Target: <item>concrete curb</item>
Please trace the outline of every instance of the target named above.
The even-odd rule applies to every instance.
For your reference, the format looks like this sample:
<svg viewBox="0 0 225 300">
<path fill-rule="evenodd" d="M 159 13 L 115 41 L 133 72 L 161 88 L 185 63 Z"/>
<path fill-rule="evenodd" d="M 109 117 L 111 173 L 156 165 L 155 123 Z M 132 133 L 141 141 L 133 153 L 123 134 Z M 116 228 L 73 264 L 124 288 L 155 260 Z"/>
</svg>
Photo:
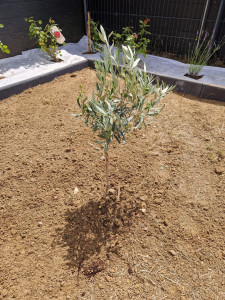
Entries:
<svg viewBox="0 0 225 300">
<path fill-rule="evenodd" d="M 51 71 L 45 74 L 34 77 L 30 79 L 28 79 L 3 87 L 0 88 L 0 100 L 2 100 L 6 98 L 20 93 L 29 88 L 36 86 L 40 84 L 46 83 L 51 81 L 57 77 L 63 75 L 67 73 L 72 73 L 79 70 L 89 67 L 89 63 L 86 59 L 85 61 L 77 62 L 71 65 L 63 67 L 63 68 L 57 70 Z"/>
<path fill-rule="evenodd" d="M 152 73 L 159 81 L 163 81 L 167 84 L 174 85 L 176 85 L 175 90 L 184 94 L 189 94 L 201 98 L 220 101 L 225 103 L 225 87 L 217 85 L 208 84 L 196 81 L 196 82 L 186 79 L 181 79 Z"/>
<path fill-rule="evenodd" d="M 207 99 L 216 100 L 220 101 L 225 102 L 225 87 L 221 86 L 213 85 L 200 82 L 188 78 L 182 79 L 174 77 L 167 76 L 160 74 L 153 73 L 147 72 L 151 75 L 155 76 L 156 80 L 163 81 L 167 84 L 172 85 L 176 85 L 175 90 L 184 94 L 188 94 L 202 98 Z M 87 60 L 75 63 L 69 66 L 66 66 L 58 70 L 55 70 L 39 76 L 28 79 L 0 88 L 0 100 L 4 99 L 11 96 L 22 92 L 26 89 L 45 83 L 49 82 L 55 78 L 59 76 L 63 75 L 67 73 L 72 73 L 88 67 L 94 68 L 94 60 L 88 58 Z"/>
<path fill-rule="evenodd" d="M 202 98 L 207 99 L 213 100 L 217 100 L 223 102 L 225 102 L 225 87 L 199 82 L 195 80 L 189 78 L 181 79 L 177 77 L 167 76 L 160 74 L 152 73 L 148 72 L 148 74 L 153 75 L 159 82 L 163 81 L 167 84 L 171 85 L 175 85 L 175 90 L 184 94 L 188 94 Z M 90 67 L 94 68 L 94 61 L 90 59 L 88 59 Z M 225 77 L 224 80 L 225 82 Z"/>
</svg>

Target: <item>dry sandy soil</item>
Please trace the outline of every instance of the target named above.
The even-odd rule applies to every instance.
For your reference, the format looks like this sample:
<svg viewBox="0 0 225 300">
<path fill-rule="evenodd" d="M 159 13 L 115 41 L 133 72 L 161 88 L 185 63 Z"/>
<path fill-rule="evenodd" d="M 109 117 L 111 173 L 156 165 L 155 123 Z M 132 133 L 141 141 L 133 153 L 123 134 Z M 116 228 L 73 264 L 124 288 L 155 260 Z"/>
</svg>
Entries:
<svg viewBox="0 0 225 300">
<path fill-rule="evenodd" d="M 164 99 L 165 109 L 147 128 L 132 135 L 125 145 L 113 144 L 110 150 L 110 178 L 115 194 L 106 199 L 102 198 L 105 181 L 105 163 L 101 153 L 94 144 L 95 135 L 83 123 L 70 115 L 77 112 L 76 98 L 80 84 L 90 94 L 95 85 L 95 71 L 88 69 L 62 76 L 49 83 L 27 90 L 0 103 L 1 148 L 0 186 L 1 190 L 0 208 L 1 218 L 0 231 L 1 299 L 28 299 L 115 300 L 138 299 L 159 300 L 165 299 L 194 300 L 205 299 L 220 300 L 225 299 L 224 264 L 225 255 L 224 220 L 225 174 L 225 104 L 172 93 Z M 80 192 L 73 193 L 76 186 Z"/>
</svg>

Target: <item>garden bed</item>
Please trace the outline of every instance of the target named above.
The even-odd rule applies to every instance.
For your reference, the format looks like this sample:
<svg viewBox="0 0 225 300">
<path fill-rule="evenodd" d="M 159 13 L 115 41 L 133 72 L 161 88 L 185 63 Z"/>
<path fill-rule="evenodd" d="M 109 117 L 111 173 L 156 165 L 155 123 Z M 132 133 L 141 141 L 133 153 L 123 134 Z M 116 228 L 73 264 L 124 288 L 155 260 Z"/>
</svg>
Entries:
<svg viewBox="0 0 225 300">
<path fill-rule="evenodd" d="M 63 61 L 56 63 L 52 62 L 45 53 L 38 49 L 29 50 L 24 52 L 20 55 L 0 60 L 0 76 L 6 77 L 0 80 L 0 100 L 23 91 L 27 88 L 35 86 L 49 81 L 58 76 L 85 68 L 89 65 L 93 66 L 93 61 L 100 58 L 100 53 L 92 54 L 84 54 L 87 49 L 87 41 L 85 36 L 76 44 L 69 43 L 64 46 L 60 47 Z M 157 79 L 162 80 L 171 85 L 176 85 L 176 90 L 185 94 L 190 94 L 204 98 L 225 101 L 225 68 L 205 66 L 199 75 L 203 77 L 197 80 L 184 76 L 188 71 L 188 65 L 171 59 L 151 55 L 147 55 L 146 58 L 140 57 L 145 61 L 147 72 L 154 75 Z"/>
<path fill-rule="evenodd" d="M 110 177 L 115 193 L 110 202 L 103 199 L 105 176 L 103 155 L 94 142 L 95 137 L 91 130 L 71 115 L 78 112 L 76 100 L 80 84 L 90 96 L 95 84 L 95 72 L 89 68 L 78 72 L 61 76 L 50 82 L 25 91 L 20 94 L 1 101 L 1 205 L 1 243 L 0 247 L 1 281 L 1 299 L 93 299 L 97 300 L 156 299 L 224 299 L 224 238 L 225 148 L 225 127 L 224 123 L 225 107 L 223 103 L 170 93 L 163 101 L 166 105 L 161 114 L 144 131 L 137 131 L 124 145 L 112 144 L 110 154 Z M 76 186 L 79 191 L 74 193 Z"/>
</svg>

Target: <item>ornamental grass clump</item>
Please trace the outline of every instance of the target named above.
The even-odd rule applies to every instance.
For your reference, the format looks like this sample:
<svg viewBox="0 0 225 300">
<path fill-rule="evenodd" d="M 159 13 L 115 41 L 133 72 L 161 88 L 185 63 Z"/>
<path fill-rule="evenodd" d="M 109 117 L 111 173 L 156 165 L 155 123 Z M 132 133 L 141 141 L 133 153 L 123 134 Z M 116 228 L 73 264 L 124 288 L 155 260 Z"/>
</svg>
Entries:
<svg viewBox="0 0 225 300">
<path fill-rule="evenodd" d="M 101 25 L 99 35 L 104 45 L 100 61 L 95 61 L 96 75 L 98 80 L 96 84 L 96 89 L 92 94 L 91 98 L 85 95 L 81 88 L 77 101 L 82 113 L 73 116 L 82 116 L 86 125 L 91 127 L 93 131 L 97 133 L 99 139 L 95 142 L 101 143 L 104 147 L 104 151 L 106 164 L 106 193 L 108 192 L 109 184 L 109 177 L 108 173 L 109 163 L 108 157 L 109 145 L 114 139 L 120 143 L 125 143 L 127 134 L 136 129 L 141 129 L 153 116 L 158 115 L 162 108 L 157 106 L 161 99 L 172 90 L 172 87 L 167 86 L 163 83 L 153 84 L 153 78 L 148 76 L 145 67 L 143 71 L 137 67 L 139 60 L 130 46 L 122 46 L 122 53 L 123 67 L 120 66 L 118 49 L 113 49 L 113 45 L 110 46 L 109 41 L 102 26 Z"/>
<path fill-rule="evenodd" d="M 214 43 L 215 44 L 211 45 L 211 37 L 208 33 L 207 31 L 202 31 L 201 33 L 197 33 L 194 43 L 189 52 L 188 56 L 189 66 L 188 75 L 192 76 L 193 77 L 198 77 L 203 67 L 206 66 L 211 57 L 219 50 L 224 43 L 222 39 L 218 44 Z"/>
</svg>

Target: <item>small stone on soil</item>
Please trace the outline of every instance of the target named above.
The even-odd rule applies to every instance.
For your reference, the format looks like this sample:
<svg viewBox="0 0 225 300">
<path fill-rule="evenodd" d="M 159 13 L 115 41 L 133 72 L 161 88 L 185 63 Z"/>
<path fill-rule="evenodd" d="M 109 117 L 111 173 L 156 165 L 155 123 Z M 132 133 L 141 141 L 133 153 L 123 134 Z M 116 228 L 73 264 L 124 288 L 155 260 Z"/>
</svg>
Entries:
<svg viewBox="0 0 225 300">
<path fill-rule="evenodd" d="M 151 155 L 154 156 L 159 156 L 159 152 L 152 152 Z"/>
<path fill-rule="evenodd" d="M 144 196 L 140 196 L 140 200 L 145 201 L 149 200 L 148 199 L 148 198 L 145 194 Z"/>
<path fill-rule="evenodd" d="M 18 232 L 14 229 L 11 229 L 11 234 L 14 235 Z"/>
<path fill-rule="evenodd" d="M 168 220 L 165 219 L 163 222 L 164 225 L 167 226 L 169 225 Z"/>
<path fill-rule="evenodd" d="M 165 149 L 167 153 L 171 153 L 172 152 L 172 148 L 169 148 Z"/>
<path fill-rule="evenodd" d="M 75 195 L 78 194 L 79 190 L 77 187 L 74 189 L 74 193 Z"/>
<path fill-rule="evenodd" d="M 160 199 L 156 199 L 152 202 L 155 204 L 160 205 L 162 204 L 162 200 Z"/>
<path fill-rule="evenodd" d="M 113 195 L 117 192 L 113 189 L 109 189 L 108 192 L 110 195 Z"/>
<path fill-rule="evenodd" d="M 107 275 L 106 277 L 105 275 L 105 279 L 109 282 L 112 281 L 113 278 Z"/>
<path fill-rule="evenodd" d="M 168 253 L 173 256 L 176 256 L 176 252 L 173 250 L 169 250 Z"/>
<path fill-rule="evenodd" d="M 215 169 L 215 173 L 219 175 L 222 175 L 224 173 L 225 169 L 221 167 L 216 167 Z"/>
</svg>

